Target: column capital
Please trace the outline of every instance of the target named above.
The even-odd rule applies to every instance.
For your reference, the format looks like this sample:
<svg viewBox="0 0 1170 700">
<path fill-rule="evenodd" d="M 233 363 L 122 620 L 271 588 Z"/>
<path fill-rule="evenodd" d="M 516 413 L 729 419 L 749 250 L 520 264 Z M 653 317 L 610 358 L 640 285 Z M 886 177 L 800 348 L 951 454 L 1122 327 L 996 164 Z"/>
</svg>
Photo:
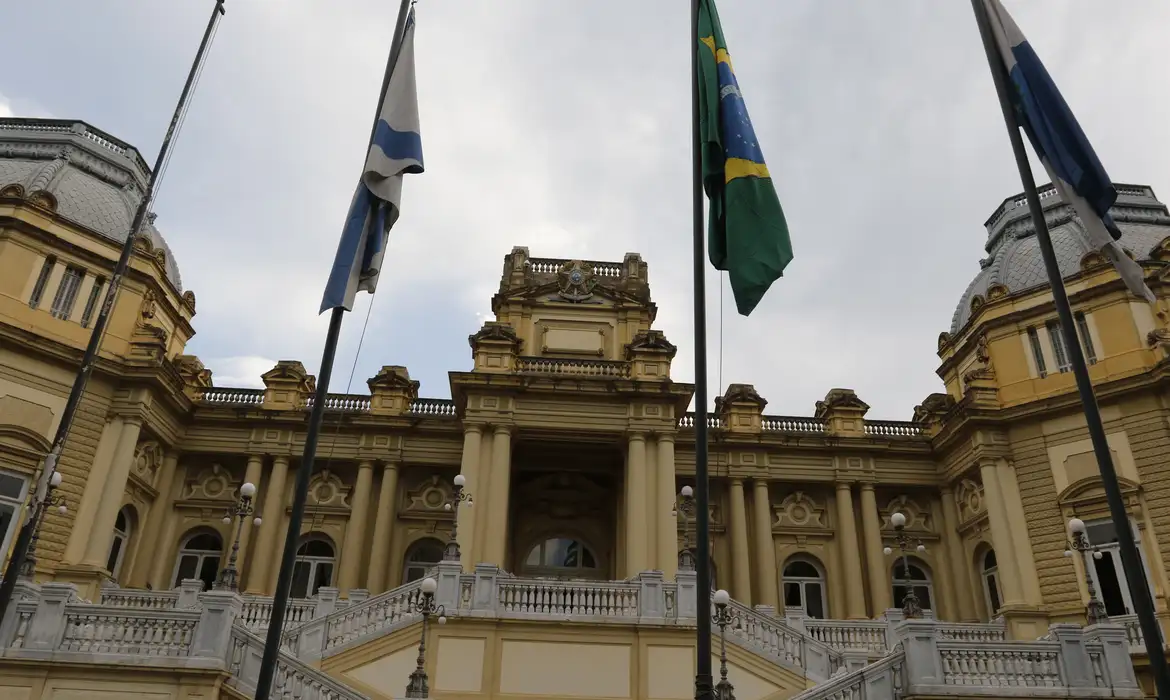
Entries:
<svg viewBox="0 0 1170 700">
<path fill-rule="evenodd" d="M 290 462 L 290 457 L 287 455 L 273 455 L 274 462 L 274 466 L 282 463 L 285 467 L 289 466 Z"/>
<path fill-rule="evenodd" d="M 400 462 L 395 459 L 390 460 L 382 461 L 383 472 L 396 472 L 400 466 Z"/>
<path fill-rule="evenodd" d="M 675 431 L 660 431 L 655 434 L 657 441 L 675 442 L 676 437 Z"/>
<path fill-rule="evenodd" d="M 374 465 L 374 460 L 368 459 L 363 459 L 358 462 L 358 470 L 372 470 Z"/>
<path fill-rule="evenodd" d="M 860 484 L 860 490 L 863 492 L 875 492 L 875 483 L 871 481 L 861 481 Z"/>
<path fill-rule="evenodd" d="M 835 491 L 850 491 L 851 493 L 853 483 L 850 481 L 842 479 L 838 479 L 835 483 Z"/>
<path fill-rule="evenodd" d="M 635 430 L 628 430 L 626 433 L 627 439 L 630 441 L 636 441 L 634 440 L 642 441 L 646 441 L 647 434 L 645 431 Z"/>
<path fill-rule="evenodd" d="M 463 424 L 464 433 L 483 433 L 486 427 L 484 423 L 480 422 L 472 422 L 464 421 Z"/>
<path fill-rule="evenodd" d="M 497 435 L 501 434 L 512 435 L 515 431 L 515 426 L 507 423 L 492 424 L 493 433 Z"/>
<path fill-rule="evenodd" d="M 733 485 L 737 484 L 741 487 L 743 486 L 745 479 L 742 477 L 737 476 L 729 477 L 729 482 Z"/>
</svg>

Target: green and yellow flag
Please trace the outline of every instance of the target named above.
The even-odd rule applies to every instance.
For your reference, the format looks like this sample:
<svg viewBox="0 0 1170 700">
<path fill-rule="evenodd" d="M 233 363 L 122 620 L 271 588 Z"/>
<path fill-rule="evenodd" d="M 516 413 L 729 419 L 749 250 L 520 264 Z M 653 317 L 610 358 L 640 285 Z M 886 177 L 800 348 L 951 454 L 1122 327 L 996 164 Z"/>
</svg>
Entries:
<svg viewBox="0 0 1170 700">
<path fill-rule="evenodd" d="M 736 79 L 713 0 L 699 0 L 698 35 L 698 73 L 699 127 L 704 188 L 710 201 L 709 240 L 709 257 L 715 268 L 727 271 L 739 313 L 748 316 L 773 282 L 780 277 L 793 256 L 787 225 Z"/>
</svg>

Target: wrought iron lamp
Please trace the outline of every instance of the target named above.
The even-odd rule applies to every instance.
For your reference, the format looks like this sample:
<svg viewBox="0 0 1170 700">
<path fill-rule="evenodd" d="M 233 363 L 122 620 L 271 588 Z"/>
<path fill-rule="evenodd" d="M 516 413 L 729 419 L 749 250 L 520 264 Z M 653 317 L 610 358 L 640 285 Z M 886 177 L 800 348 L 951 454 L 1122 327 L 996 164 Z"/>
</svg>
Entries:
<svg viewBox="0 0 1170 700">
<path fill-rule="evenodd" d="M 420 584 L 421 597 L 412 604 L 412 611 L 422 615 L 422 628 L 418 651 L 418 656 L 415 670 L 411 673 L 405 696 L 407 698 L 429 698 L 428 677 L 425 668 L 425 647 L 430 615 L 438 615 L 438 624 L 446 624 L 445 606 L 435 604 L 434 597 L 438 587 L 435 578 L 425 577 Z"/>
<path fill-rule="evenodd" d="M 1082 553 L 1085 572 L 1086 584 L 1089 596 L 1089 600 L 1086 609 L 1087 622 L 1090 626 L 1108 621 L 1108 615 L 1103 603 L 1098 597 L 1087 557 L 1091 553 L 1092 559 L 1099 560 L 1104 555 L 1090 543 L 1087 536 L 1085 523 L 1080 518 L 1073 518 L 1068 521 L 1068 528 L 1070 536 L 1064 556 L 1071 558 L 1074 551 Z"/>
<path fill-rule="evenodd" d="M 726 627 L 735 620 L 735 613 L 729 609 L 730 597 L 727 591 L 719 588 L 712 597 L 714 608 L 712 615 L 712 622 L 719 627 L 720 641 L 720 679 L 714 687 L 714 694 L 715 700 L 735 700 L 733 686 L 728 679 L 726 648 Z"/>
<path fill-rule="evenodd" d="M 903 599 L 902 612 L 907 619 L 918 618 L 922 616 L 923 611 L 914 589 L 913 582 L 910 578 L 910 571 L 907 551 L 911 549 L 910 539 L 905 532 L 906 516 L 899 512 L 895 512 L 889 517 L 895 532 L 894 537 L 900 553 L 904 575 L 906 576 L 906 587 L 907 591 Z M 926 548 L 920 540 L 913 548 L 918 554 L 926 553 Z M 883 549 L 884 554 L 890 556 L 894 551 L 888 546 Z"/>
<path fill-rule="evenodd" d="M 690 571 L 695 569 L 695 558 L 690 546 L 690 519 L 694 516 L 695 506 L 692 486 L 686 485 L 680 490 L 679 497 L 676 501 L 671 514 L 676 520 L 680 512 L 683 516 L 683 546 L 679 554 L 678 565 L 680 570 Z"/>
<path fill-rule="evenodd" d="M 444 510 L 454 511 L 454 519 L 449 540 L 444 550 L 443 561 L 459 561 L 461 557 L 460 547 L 457 539 L 458 511 L 461 504 L 465 504 L 469 508 L 473 506 L 473 496 L 464 490 L 466 479 L 463 474 L 458 474 L 453 478 L 454 488 L 452 500 L 444 505 Z"/>
<path fill-rule="evenodd" d="M 234 532 L 233 544 L 227 564 L 220 572 L 213 587 L 217 590 L 226 590 L 234 592 L 238 590 L 239 574 L 237 568 L 237 562 L 241 536 L 244 526 L 244 519 L 253 514 L 254 510 L 253 500 L 257 487 L 248 481 L 242 485 L 239 490 L 240 496 L 238 501 L 229 507 L 223 518 L 225 524 L 232 524 L 233 520 L 237 522 Z M 259 517 L 255 517 L 252 522 L 254 526 L 259 527 L 263 520 Z"/>
<path fill-rule="evenodd" d="M 45 459 L 45 469 L 51 470 L 51 475 L 46 492 L 42 498 L 38 500 L 34 494 L 29 504 L 30 516 L 33 520 L 34 526 L 29 544 L 28 553 L 19 570 L 19 577 L 31 579 L 35 576 L 36 560 L 36 549 L 45 512 L 52 507 L 56 507 L 59 513 L 63 514 L 67 513 L 66 500 L 63 494 L 57 494 L 56 489 L 62 484 L 62 474 L 55 469 L 57 459 L 55 454 L 51 453 Z"/>
</svg>

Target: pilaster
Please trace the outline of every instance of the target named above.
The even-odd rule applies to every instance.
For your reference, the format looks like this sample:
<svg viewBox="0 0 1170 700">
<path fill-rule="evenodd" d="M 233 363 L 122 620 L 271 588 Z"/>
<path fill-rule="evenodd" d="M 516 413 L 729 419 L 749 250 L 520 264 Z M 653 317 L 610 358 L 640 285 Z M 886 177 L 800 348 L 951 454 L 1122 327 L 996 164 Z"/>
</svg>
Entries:
<svg viewBox="0 0 1170 700">
<path fill-rule="evenodd" d="M 866 619 L 865 600 L 861 556 L 858 544 L 856 524 L 850 484 L 839 481 L 836 486 L 836 500 L 838 519 L 838 529 L 845 577 L 847 619 Z"/>
<path fill-rule="evenodd" d="M 386 590 L 391 530 L 396 519 L 396 504 L 398 476 L 398 463 L 389 462 L 384 465 L 380 486 L 371 547 L 369 567 L 367 578 L 367 589 L 376 596 Z"/>
<path fill-rule="evenodd" d="M 745 605 L 750 605 L 752 601 L 750 554 L 743 478 L 731 478 L 729 486 L 730 526 L 732 573 L 732 597 Z M 700 512 L 697 517 L 704 517 Z"/>
<path fill-rule="evenodd" d="M 492 453 L 491 482 L 488 494 L 488 501 L 483 505 L 486 510 L 485 547 L 484 557 L 488 562 L 504 568 L 506 564 L 507 543 L 510 494 L 512 425 L 494 425 L 492 441 Z"/>
<path fill-rule="evenodd" d="M 647 517 L 646 511 L 648 480 L 646 457 L 646 435 L 641 432 L 631 432 L 628 437 L 627 463 L 626 524 L 626 576 L 631 577 L 651 568 L 648 554 Z"/>
</svg>

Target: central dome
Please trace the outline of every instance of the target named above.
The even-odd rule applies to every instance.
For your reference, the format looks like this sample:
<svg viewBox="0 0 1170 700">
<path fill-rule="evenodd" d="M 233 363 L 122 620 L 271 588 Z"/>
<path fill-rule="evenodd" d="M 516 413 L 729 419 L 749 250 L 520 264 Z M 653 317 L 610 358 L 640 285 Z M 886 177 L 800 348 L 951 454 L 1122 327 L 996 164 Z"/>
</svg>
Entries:
<svg viewBox="0 0 1170 700">
<path fill-rule="evenodd" d="M 125 243 L 137 207 L 145 191 L 150 170 L 135 148 L 82 122 L 63 120 L 4 118 L 0 120 L 0 191 L 17 191 L 31 198 L 40 193 L 51 195 L 58 215 L 119 245 Z M 153 224 L 154 214 L 143 225 L 142 235 L 149 240 L 154 251 L 164 251 L 166 276 L 178 290 L 182 290 L 178 266 L 168 245 Z"/>
<path fill-rule="evenodd" d="M 950 330 L 952 335 L 959 333 L 970 320 L 975 309 L 988 298 L 1048 286 L 1048 279 L 1026 198 L 1022 194 L 1005 200 L 985 224 L 988 234 L 986 249 L 990 256 L 980 261 L 981 269 L 964 293 L 954 313 Z M 1118 200 L 1110 212 L 1123 233 L 1120 243 L 1138 262 L 1150 260 L 1151 252 L 1170 234 L 1170 213 L 1147 186 L 1117 184 Z M 1063 200 L 1052 184 L 1040 188 L 1041 201 L 1061 274 L 1065 279 L 1079 272 L 1087 255 L 1094 253 L 1085 240 L 1081 223 L 1069 205 Z"/>
</svg>

